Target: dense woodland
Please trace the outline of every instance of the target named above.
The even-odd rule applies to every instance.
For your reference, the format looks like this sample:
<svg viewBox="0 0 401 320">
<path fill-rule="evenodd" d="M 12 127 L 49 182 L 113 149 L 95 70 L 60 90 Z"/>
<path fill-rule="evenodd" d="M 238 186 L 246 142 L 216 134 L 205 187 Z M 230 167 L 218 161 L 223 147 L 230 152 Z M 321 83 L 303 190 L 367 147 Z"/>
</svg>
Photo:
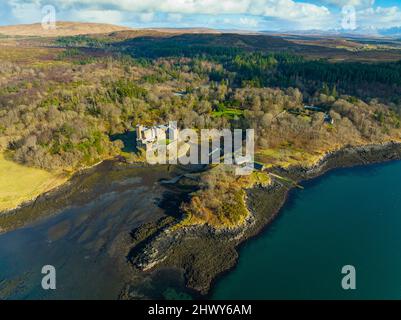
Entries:
<svg viewBox="0 0 401 320">
<path fill-rule="evenodd" d="M 332 87 L 336 86 L 340 93 L 355 95 L 361 98 L 386 98 L 391 97 L 390 102 L 400 103 L 399 98 L 401 91 L 401 61 L 395 62 L 364 63 L 358 62 L 341 62 L 333 63 L 323 59 L 311 59 L 298 54 L 294 54 L 290 47 L 285 50 L 281 47 L 274 44 L 275 39 L 267 39 L 273 42 L 262 47 L 239 45 L 234 42 L 244 42 L 246 38 L 237 39 L 233 36 L 233 42 L 224 47 L 220 42 L 228 41 L 225 36 L 214 38 L 207 35 L 192 36 L 187 34 L 179 37 L 157 39 L 145 37 L 128 40 L 111 45 L 112 48 L 116 47 L 133 56 L 146 59 L 153 59 L 163 57 L 185 56 L 191 58 L 203 58 L 223 65 L 224 71 L 234 73 L 230 76 L 226 73 L 216 73 L 211 75 L 211 80 L 229 79 L 234 86 L 252 85 L 258 87 L 296 87 L 309 95 L 313 95 L 325 83 Z M 260 43 L 266 43 L 266 39 L 260 38 Z"/>
<path fill-rule="evenodd" d="M 185 35 L 170 37 L 138 37 L 117 42 L 114 38 L 100 37 L 96 38 L 84 36 L 59 38 L 56 44 L 68 48 L 94 48 L 122 52 L 143 61 L 150 61 L 160 58 L 183 57 L 208 60 L 222 65 L 225 69 L 209 74 L 210 80 L 214 81 L 229 80 L 231 85 L 236 86 L 250 85 L 258 87 L 297 87 L 305 94 L 312 95 L 325 83 L 332 87 L 336 86 L 339 93 L 354 95 L 361 98 L 368 99 L 380 97 L 396 104 L 400 104 L 401 87 L 401 61 L 395 62 L 375 62 L 367 63 L 346 61 L 333 63 L 325 59 L 312 59 L 300 54 L 295 54 L 301 50 L 288 42 L 281 43 L 277 38 L 270 38 L 254 36 L 245 36 L 224 34 L 219 36 L 207 35 Z"/>
<path fill-rule="evenodd" d="M 158 41 L 141 38 L 116 43 L 102 39 L 90 39 L 81 36 L 56 39 L 55 43 L 61 49 L 48 49 L 47 55 L 40 53 L 33 61 L 17 62 L 12 58 L 0 58 L 0 149 L 19 163 L 51 170 L 58 169 L 75 169 L 121 153 L 123 142 L 112 137 L 133 130 L 136 124 L 155 124 L 175 120 L 182 128 L 255 128 L 260 161 L 268 162 L 273 157 L 262 150 L 275 150 L 285 147 L 308 155 L 342 145 L 385 141 L 393 138 L 400 139 L 401 89 L 401 62 L 369 63 L 352 62 L 332 63 L 325 60 L 311 60 L 294 54 L 275 52 L 256 52 L 237 47 L 210 45 L 205 41 L 194 46 L 168 38 Z M 216 212 L 227 220 L 213 196 L 226 193 L 227 188 L 233 190 L 232 207 L 236 206 L 242 197 L 232 178 L 223 178 L 228 175 L 222 171 L 219 183 L 207 176 L 200 185 L 204 192 L 202 196 L 195 197 L 187 211 Z M 305 112 L 304 104 L 314 104 L 326 112 Z M 335 124 L 324 122 L 328 113 Z M 17 52 L 18 48 L 8 48 Z"/>
</svg>

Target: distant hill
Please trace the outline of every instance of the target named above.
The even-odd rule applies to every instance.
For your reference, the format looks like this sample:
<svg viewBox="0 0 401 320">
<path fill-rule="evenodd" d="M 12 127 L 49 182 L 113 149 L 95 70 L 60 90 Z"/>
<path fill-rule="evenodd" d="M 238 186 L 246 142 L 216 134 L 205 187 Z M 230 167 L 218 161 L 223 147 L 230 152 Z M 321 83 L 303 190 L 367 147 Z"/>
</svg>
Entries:
<svg viewBox="0 0 401 320">
<path fill-rule="evenodd" d="M 137 29 L 131 29 L 108 33 L 107 35 L 102 35 L 108 37 L 112 39 L 124 40 L 128 39 L 132 39 L 140 37 L 170 37 L 179 35 L 190 34 L 211 34 L 218 35 L 222 33 L 218 30 L 203 28 L 151 28 L 147 29 L 139 28 Z"/>
<path fill-rule="evenodd" d="M 370 27 L 371 28 L 358 28 L 354 30 L 335 29 L 329 30 L 312 30 L 314 29 L 306 30 L 293 30 L 277 32 L 278 31 L 260 31 L 263 33 L 268 34 L 279 35 L 277 34 L 286 35 L 313 36 L 314 37 L 318 36 L 325 37 L 329 36 L 346 37 L 352 37 L 379 38 L 387 37 L 392 38 L 397 38 L 401 37 L 401 26 L 397 27 L 379 29 Z"/>
<path fill-rule="evenodd" d="M 220 30 L 205 28 L 149 28 L 145 29 L 139 28 L 131 28 L 123 26 L 101 23 L 65 22 L 57 22 L 55 30 L 45 30 L 40 23 L 4 26 L 0 26 L 0 36 L 26 36 L 53 37 L 98 34 L 109 34 L 114 33 L 115 36 L 123 38 L 136 37 L 142 35 L 158 34 L 160 36 L 164 36 L 182 34 L 222 34 L 226 33 L 237 34 L 264 34 L 278 36 L 296 35 L 305 37 L 310 36 L 315 37 L 319 36 L 324 37 L 330 36 L 331 37 L 401 37 L 401 27 L 390 28 L 386 29 L 358 29 L 353 31 L 337 30 L 329 30 L 279 31 L 264 31 L 254 32 L 239 30 Z M 117 35 L 120 31 L 123 34 Z"/>
<path fill-rule="evenodd" d="M 58 22 L 56 26 L 56 30 L 45 30 L 40 23 L 5 26 L 0 26 L 0 36 L 30 36 L 51 37 L 66 36 L 106 34 L 119 38 L 133 38 L 141 36 L 167 36 L 183 34 L 221 34 L 222 32 L 213 29 L 205 28 L 149 28 L 145 29 L 139 28 L 136 29 L 122 26 L 118 26 L 109 24 L 93 23 L 67 22 Z"/>
<path fill-rule="evenodd" d="M 22 25 L 2 26 L 0 28 L 0 34 L 10 36 L 35 36 L 48 37 L 67 36 L 71 36 L 87 34 L 101 34 L 127 30 L 131 30 L 133 29 L 125 27 L 107 24 L 93 23 L 65 22 L 57 22 L 55 30 L 48 30 L 44 29 L 40 23 Z"/>
</svg>

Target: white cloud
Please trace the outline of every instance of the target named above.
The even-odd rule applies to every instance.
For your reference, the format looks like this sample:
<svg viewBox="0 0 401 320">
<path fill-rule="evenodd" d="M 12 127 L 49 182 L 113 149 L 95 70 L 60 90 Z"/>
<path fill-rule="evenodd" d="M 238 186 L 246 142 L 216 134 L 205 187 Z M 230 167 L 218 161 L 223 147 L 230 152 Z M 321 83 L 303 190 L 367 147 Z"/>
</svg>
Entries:
<svg viewBox="0 0 401 320">
<path fill-rule="evenodd" d="M 123 21 L 123 15 L 120 11 L 114 10 L 108 10 L 91 9 L 87 10 L 72 10 L 68 12 L 68 16 L 70 20 L 102 23 L 118 24 Z"/>
<path fill-rule="evenodd" d="M 213 27 L 233 27 L 255 29 L 274 30 L 283 29 L 287 30 L 328 29 L 341 28 L 341 9 L 334 9 L 331 13 L 332 6 L 355 5 L 357 12 L 357 23 L 359 27 L 374 27 L 378 28 L 398 26 L 401 20 L 400 7 L 385 8 L 373 6 L 375 0 L 319 0 L 323 5 L 307 2 L 312 0 L 273 0 L 8 0 L 8 4 L 17 23 L 40 21 L 40 8 L 50 2 L 56 6 L 58 18 L 65 19 L 87 21 L 105 22 L 117 24 L 126 21 L 139 21 L 139 25 L 159 25 L 180 26 L 185 25 L 200 26 L 208 26 L 213 23 Z"/>
<path fill-rule="evenodd" d="M 330 15 L 328 8 L 309 3 L 296 2 L 295 0 L 52 0 L 51 2 L 58 8 L 58 16 L 70 18 L 72 12 L 76 13 L 77 18 L 83 20 L 87 19 L 112 23 L 117 23 L 121 22 L 124 16 L 129 19 L 135 16 L 143 23 L 155 22 L 155 14 L 165 14 L 165 20 L 171 22 L 180 22 L 183 16 L 198 15 L 221 16 L 234 15 L 255 16 L 261 18 L 281 19 L 286 21 L 285 26 L 289 25 L 293 22 L 300 27 L 304 26 L 323 27 L 327 22 Z M 256 26 L 257 20 L 249 18 L 243 18 L 242 21 L 238 19 L 234 22 L 237 26 L 244 25 Z M 18 11 L 21 6 L 25 6 L 29 0 L 10 0 L 12 7 Z M 32 6 L 39 7 L 48 4 L 48 0 L 30 0 Z M 103 15 L 101 11 L 106 11 Z M 120 16 L 117 12 L 121 12 Z"/>
<path fill-rule="evenodd" d="M 382 7 L 370 8 L 362 10 L 357 11 L 357 21 L 358 25 L 368 28 L 382 29 L 394 27 L 401 27 L 401 12 L 398 7 L 392 6 L 394 7 L 388 7 L 386 8 Z"/>
<path fill-rule="evenodd" d="M 100 8 L 113 6 L 121 11 L 140 13 L 155 12 L 185 14 L 207 14 L 211 15 L 230 14 L 247 14 L 274 17 L 283 18 L 288 17 L 288 13 L 292 17 L 301 17 L 323 15 L 328 15 L 328 10 L 326 7 L 308 3 L 301 3 L 290 0 L 161 0 L 67 0 L 53 0 L 53 2 L 59 9 L 66 10 L 77 5 L 84 5 L 90 8 Z M 45 5 L 48 0 L 33 0 L 32 3 Z M 27 0 L 11 0 L 16 3 L 25 3 Z"/>
<path fill-rule="evenodd" d="M 18 23 L 29 23 L 34 22 L 41 21 L 42 17 L 42 13 L 41 10 L 42 6 L 40 4 L 40 0 L 34 0 L 29 3 L 29 2 L 18 0 L 10 0 L 8 3 L 11 9 L 11 13 Z"/>
</svg>

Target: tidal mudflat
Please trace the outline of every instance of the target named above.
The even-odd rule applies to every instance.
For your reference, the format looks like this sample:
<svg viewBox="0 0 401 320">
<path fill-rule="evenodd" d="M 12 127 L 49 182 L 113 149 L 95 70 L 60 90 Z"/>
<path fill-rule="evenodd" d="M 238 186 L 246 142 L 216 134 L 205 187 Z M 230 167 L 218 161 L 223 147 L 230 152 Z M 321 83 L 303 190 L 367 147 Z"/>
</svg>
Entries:
<svg viewBox="0 0 401 320">
<path fill-rule="evenodd" d="M 120 291 L 127 281 L 138 283 L 138 295 L 146 285 L 141 287 L 142 278 L 134 280 L 135 276 L 126 258 L 130 240 L 130 231 L 141 224 L 159 219 L 165 215 L 166 210 L 162 208 L 166 192 L 170 192 L 160 183 L 160 179 L 170 179 L 177 175 L 166 166 L 151 167 L 123 164 L 112 161 L 107 161 L 73 178 L 68 185 L 38 201 L 26 206 L 13 214 L 30 217 L 42 214 L 45 218 L 21 228 L 0 235 L 0 299 L 113 299 L 118 298 Z M 44 291 L 41 286 L 41 270 L 43 265 L 53 265 L 57 271 L 57 290 Z M 181 276 L 172 272 L 167 276 L 161 272 L 153 278 L 157 283 L 163 282 L 169 288 L 169 277 Z M 145 281 L 151 284 L 152 278 Z"/>
</svg>

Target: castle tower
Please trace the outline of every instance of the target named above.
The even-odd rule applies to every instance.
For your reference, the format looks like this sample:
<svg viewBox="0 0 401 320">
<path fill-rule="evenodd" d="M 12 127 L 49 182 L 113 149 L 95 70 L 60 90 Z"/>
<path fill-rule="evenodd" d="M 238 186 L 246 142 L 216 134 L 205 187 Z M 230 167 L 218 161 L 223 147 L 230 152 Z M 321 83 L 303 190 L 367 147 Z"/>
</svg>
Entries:
<svg viewBox="0 0 401 320">
<path fill-rule="evenodd" d="M 175 141 L 178 140 L 178 133 L 177 122 L 173 121 L 171 121 L 170 123 L 169 121 L 168 132 L 168 137 L 171 141 Z"/>
<path fill-rule="evenodd" d="M 142 140 L 142 135 L 143 127 L 142 125 L 138 125 L 137 124 L 136 129 L 137 140 Z"/>
</svg>

